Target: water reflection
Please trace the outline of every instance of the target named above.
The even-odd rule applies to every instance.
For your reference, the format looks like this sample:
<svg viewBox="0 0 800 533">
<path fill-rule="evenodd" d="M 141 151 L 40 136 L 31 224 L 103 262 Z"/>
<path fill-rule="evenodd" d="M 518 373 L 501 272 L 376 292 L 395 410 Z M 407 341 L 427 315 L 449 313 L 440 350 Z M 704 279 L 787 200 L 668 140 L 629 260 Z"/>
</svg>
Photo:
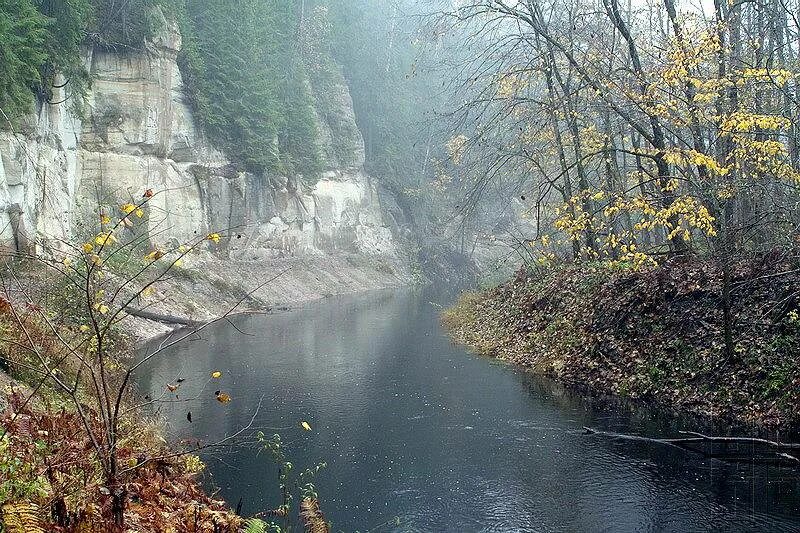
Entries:
<svg viewBox="0 0 800 533">
<path fill-rule="evenodd" d="M 214 441 L 248 423 L 261 397 L 265 399 L 255 425 L 269 434 L 278 431 L 289 445 L 292 460 L 300 468 L 325 460 L 329 465 L 316 482 L 327 514 L 337 531 L 367 530 L 397 515 L 402 519 L 397 531 L 718 531 L 797 531 L 800 485 L 793 471 L 772 466 L 732 465 L 671 449 L 583 435 L 582 425 L 656 435 L 671 432 L 676 421 L 641 411 L 631 413 L 584 401 L 548 381 L 464 352 L 450 343 L 438 326 L 436 295 L 426 291 L 403 291 L 329 299 L 293 312 L 269 316 L 236 317 L 235 327 L 223 324 L 157 358 L 140 382 L 142 390 L 157 393 L 180 376 L 186 380 L 179 391 L 183 399 L 199 395 L 202 400 L 190 404 L 172 403 L 161 406 L 172 437 Z M 234 503 L 242 498 L 245 513 L 276 507 L 275 467 L 252 449 L 237 448 L 206 456 L 222 496 Z M 227 390 L 235 400 L 225 406 L 214 400 L 214 389 Z M 314 431 L 305 433 L 298 424 L 307 419 Z M 212 370 L 224 371 L 219 381 L 208 378 Z M 191 408 L 193 423 L 185 418 Z"/>
</svg>

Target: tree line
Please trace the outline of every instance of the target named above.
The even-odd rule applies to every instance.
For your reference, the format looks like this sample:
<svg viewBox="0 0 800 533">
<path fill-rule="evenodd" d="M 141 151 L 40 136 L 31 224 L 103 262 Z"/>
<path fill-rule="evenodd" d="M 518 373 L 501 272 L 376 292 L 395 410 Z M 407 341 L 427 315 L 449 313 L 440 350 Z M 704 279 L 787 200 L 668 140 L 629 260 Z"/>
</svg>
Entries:
<svg viewBox="0 0 800 533">
<path fill-rule="evenodd" d="M 731 351 L 731 264 L 736 258 L 777 249 L 789 255 L 795 247 L 800 216 L 797 210 L 798 160 L 798 53 L 798 3 L 791 0 L 715 1 L 710 12 L 688 3 L 665 0 L 621 4 L 618 0 L 568 0 L 530 1 L 478 0 L 443 5 L 436 20 L 446 29 L 449 43 L 470 51 L 453 63 L 462 74 L 455 85 L 459 102 L 451 111 L 455 133 L 450 145 L 450 164 L 461 168 L 462 187 L 475 200 L 488 191 L 522 191 L 528 213 L 536 221 L 534 234 L 525 236 L 523 253 L 533 261 L 600 260 L 646 267 L 668 256 L 707 257 L 722 267 L 727 351 Z"/>
<path fill-rule="evenodd" d="M 31 111 L 36 98 L 43 103 L 62 103 L 52 101 L 53 88 L 65 86 L 72 104 L 79 109 L 90 82 L 81 54 L 81 46 L 100 46 L 125 52 L 141 48 L 158 28 L 159 21 L 154 15 L 153 7 L 161 6 L 168 10 L 173 6 L 172 0 L 1 0 L 0 5 L 0 107 L 5 115 L 3 125 Z"/>
</svg>

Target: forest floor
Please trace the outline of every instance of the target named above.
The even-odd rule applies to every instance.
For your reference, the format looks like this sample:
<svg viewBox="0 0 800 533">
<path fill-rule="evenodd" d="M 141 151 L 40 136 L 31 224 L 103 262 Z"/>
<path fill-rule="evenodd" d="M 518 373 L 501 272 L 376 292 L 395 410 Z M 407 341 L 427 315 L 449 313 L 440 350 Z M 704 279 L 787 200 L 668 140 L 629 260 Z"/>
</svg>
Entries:
<svg viewBox="0 0 800 533">
<path fill-rule="evenodd" d="M 707 262 L 672 260 L 648 271 L 592 265 L 570 265 L 539 272 L 521 271 L 512 279 L 493 289 L 463 295 L 459 302 L 441 316 L 454 340 L 472 347 L 478 353 L 497 357 L 591 391 L 644 400 L 676 410 L 774 429 L 796 431 L 800 425 L 800 321 L 800 270 L 795 261 L 775 254 L 740 261 L 733 266 L 732 298 L 735 348 L 733 357 L 726 357 L 723 343 L 722 274 L 718 267 Z"/>
</svg>

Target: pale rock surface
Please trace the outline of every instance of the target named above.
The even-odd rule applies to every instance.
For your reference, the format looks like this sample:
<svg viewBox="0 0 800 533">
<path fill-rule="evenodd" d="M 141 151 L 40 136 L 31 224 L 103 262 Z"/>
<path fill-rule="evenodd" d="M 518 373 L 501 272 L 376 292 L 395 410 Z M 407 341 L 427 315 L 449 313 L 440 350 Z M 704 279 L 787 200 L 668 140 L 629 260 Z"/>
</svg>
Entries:
<svg viewBox="0 0 800 533">
<path fill-rule="evenodd" d="M 217 272 L 243 287 L 281 269 L 280 261 L 290 261 L 293 272 L 283 278 L 280 292 L 266 291 L 269 300 L 286 302 L 328 294 L 323 283 L 330 283 L 330 293 L 388 286 L 409 280 L 382 209 L 376 185 L 364 171 L 364 143 L 356 127 L 349 93 L 343 84 L 335 95 L 342 108 L 333 125 L 318 121 L 327 171 L 312 186 L 300 176 L 255 175 L 237 171 L 221 152 L 210 145 L 195 125 L 190 110 L 183 100 L 182 79 L 176 60 L 182 41 L 174 25 L 169 27 L 141 53 L 118 54 L 98 49 L 86 52 L 86 63 L 94 78 L 82 118 L 73 112 L 67 88 L 56 90 L 52 104 L 46 104 L 14 131 L 0 130 L 0 245 L 12 250 L 25 244 L 16 241 L 17 234 L 56 249 L 96 233 L 100 211 L 119 216 L 119 204 L 139 201 L 147 188 L 156 192 L 144 221 L 153 244 L 183 243 L 217 230 L 226 238 L 213 252 L 190 262 L 197 272 Z M 350 161 L 339 161 L 335 155 L 333 131 L 348 131 L 355 136 L 347 141 L 356 148 Z M 209 309 L 183 309 L 187 314 L 206 315 Z M 380 276 L 369 274 L 373 264 L 382 264 Z M 297 269 L 312 268 L 311 278 Z M 200 307 L 214 299 L 207 295 Z M 213 290 L 206 279 L 205 293 Z"/>
<path fill-rule="evenodd" d="M 333 154 L 331 126 L 320 120 L 319 127 L 329 168 L 313 187 L 300 177 L 260 176 L 236 171 L 224 155 L 209 144 L 194 124 L 190 110 L 183 101 L 182 81 L 176 58 L 182 42 L 176 28 L 169 27 L 143 53 L 119 54 L 97 49 L 86 53 L 86 62 L 94 78 L 83 120 L 72 113 L 66 89 L 58 90 L 53 100 L 68 102 L 43 106 L 27 131 L 0 132 L 0 238 L 5 246 L 13 246 L 12 216 L 7 212 L 15 204 L 19 204 L 23 228 L 37 240 L 63 241 L 89 233 L 96 225 L 98 208 L 112 209 L 121 202 L 137 201 L 147 188 L 160 192 L 152 201 L 148 224 L 153 239 L 185 241 L 206 232 L 220 230 L 232 236 L 227 251 L 239 258 L 276 257 L 328 253 L 345 250 L 371 254 L 396 255 L 395 245 L 383 215 L 375 184 L 363 171 L 363 141 L 356 129 L 349 94 L 344 86 L 336 97 L 343 107 L 337 118 L 347 131 L 355 131 L 353 160 L 339 163 Z"/>
</svg>

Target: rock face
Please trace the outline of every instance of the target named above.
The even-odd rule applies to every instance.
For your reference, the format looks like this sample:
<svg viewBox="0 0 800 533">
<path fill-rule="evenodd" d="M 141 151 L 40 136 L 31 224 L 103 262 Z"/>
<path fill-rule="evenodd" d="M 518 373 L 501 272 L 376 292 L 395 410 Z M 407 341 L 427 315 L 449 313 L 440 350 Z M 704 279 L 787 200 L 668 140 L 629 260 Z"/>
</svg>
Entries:
<svg viewBox="0 0 800 533">
<path fill-rule="evenodd" d="M 218 230 L 229 239 L 224 251 L 232 258 L 247 260 L 349 251 L 393 256 L 396 252 L 391 232 L 384 220 L 376 185 L 363 170 L 363 141 L 355 125 L 350 97 L 344 85 L 337 97 L 343 107 L 337 118 L 351 121 L 356 157 L 344 163 L 327 158 L 329 168 L 311 185 L 300 176 L 256 175 L 237 171 L 225 156 L 208 143 L 194 124 L 190 111 L 183 101 L 182 81 L 176 58 L 182 42 L 176 28 L 164 32 L 143 52 L 123 55 L 100 50 L 87 51 L 86 61 L 94 80 L 82 118 L 73 113 L 67 87 L 56 91 L 52 104 L 46 104 L 16 132 L 0 131 L 0 240 L 5 247 L 20 249 L 34 240 L 57 244 L 96 231 L 98 211 L 113 210 L 121 203 L 138 200 L 146 188 L 159 192 L 151 201 L 147 223 L 152 241 L 183 241 Z M 332 153 L 332 129 L 321 120 L 319 125 L 324 153 Z"/>
</svg>

